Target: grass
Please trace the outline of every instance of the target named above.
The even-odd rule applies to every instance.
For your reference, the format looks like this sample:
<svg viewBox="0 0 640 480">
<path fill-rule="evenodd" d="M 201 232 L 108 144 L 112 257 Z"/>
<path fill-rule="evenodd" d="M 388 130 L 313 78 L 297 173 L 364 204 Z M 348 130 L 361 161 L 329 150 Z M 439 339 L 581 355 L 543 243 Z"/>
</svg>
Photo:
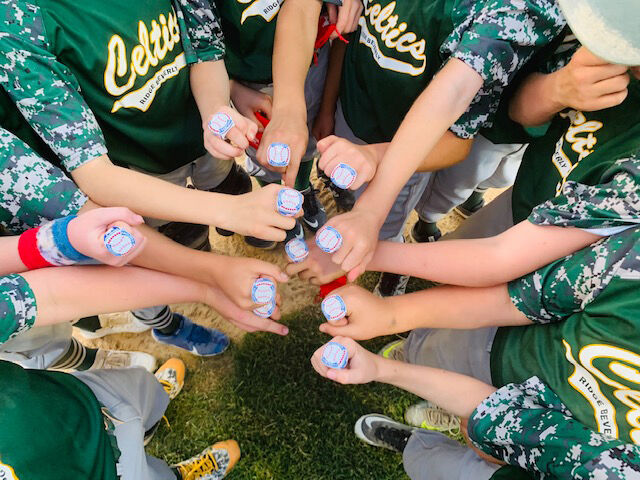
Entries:
<svg viewBox="0 0 640 480">
<path fill-rule="evenodd" d="M 290 315 L 283 320 L 291 329 L 286 338 L 265 334 L 249 334 L 219 359 L 202 360 L 196 369 L 189 372 L 184 390 L 170 406 L 167 415 L 171 425 L 160 429 L 149 448 L 148 452 L 172 463 L 188 458 L 215 441 L 233 438 L 239 442 L 243 457 L 228 478 L 232 480 L 250 479 L 307 480 L 373 479 L 380 480 L 405 479 L 401 456 L 393 452 L 364 445 L 353 435 L 353 425 L 361 415 L 374 412 L 383 413 L 401 421 L 405 409 L 417 400 L 413 395 L 386 385 L 378 384 L 340 386 L 318 376 L 311 367 L 309 358 L 328 338 L 316 329 L 323 320 L 319 307 L 313 306 Z M 386 337 L 363 343 L 366 348 L 375 351 L 394 338 Z M 425 287 L 424 282 L 411 282 L 411 291 Z M 368 274 L 363 284 L 370 287 L 375 276 Z"/>
</svg>

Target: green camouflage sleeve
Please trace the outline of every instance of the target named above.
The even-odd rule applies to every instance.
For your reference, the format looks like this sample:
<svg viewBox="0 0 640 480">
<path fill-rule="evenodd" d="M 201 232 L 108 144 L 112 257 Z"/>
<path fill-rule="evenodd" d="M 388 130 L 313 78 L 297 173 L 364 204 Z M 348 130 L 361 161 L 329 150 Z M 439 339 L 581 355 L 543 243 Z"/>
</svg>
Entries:
<svg viewBox="0 0 640 480">
<path fill-rule="evenodd" d="M 37 312 L 35 295 L 25 279 L 19 275 L 9 275 L 0 277 L 0 345 L 20 334 L 32 328 L 35 322 Z"/>
<path fill-rule="evenodd" d="M 640 226 L 602 239 L 594 244 L 509 283 L 508 289 L 512 304 L 534 323 L 541 324 L 563 321 L 574 313 L 584 310 L 610 283 L 612 279 L 622 276 L 627 277 L 631 274 L 640 277 Z"/>
<path fill-rule="evenodd" d="M 554 0 L 459 0 L 456 4 L 452 15 L 455 29 L 439 48 L 443 55 L 459 59 L 479 74 L 485 82 L 467 110 L 449 130 L 460 138 L 473 138 L 481 128 L 491 128 L 492 116 L 496 111 L 505 87 L 510 83 L 518 72 L 532 57 L 537 51 L 550 43 L 563 31 L 566 22 Z"/>
<path fill-rule="evenodd" d="M 537 225 L 550 225 L 579 228 L 605 234 L 607 229 L 620 229 L 631 227 L 640 224 L 640 154 L 637 153 L 627 158 L 619 159 L 603 176 L 603 183 L 591 186 L 569 181 L 559 188 L 560 195 L 534 208 L 528 220 Z"/>
<path fill-rule="evenodd" d="M 629 444 L 593 431 L 575 420 L 571 413 L 556 394 L 537 377 L 532 377 L 521 385 L 509 384 L 500 389 L 483 401 L 472 414 L 468 426 L 469 435 L 473 443 L 484 452 L 509 464 L 521 467 L 532 472 L 535 478 L 544 479 L 555 478 L 585 480 L 640 480 L 640 446 Z"/>
<path fill-rule="evenodd" d="M 225 49 L 223 34 L 215 6 L 211 0 L 172 0 L 177 14 L 181 32 L 183 48 L 188 64 L 200 63 L 208 61 L 215 61 L 220 60 L 224 57 Z"/>
<path fill-rule="evenodd" d="M 29 146 L 7 131 L 0 128 L 0 196 L 0 224 L 9 232 L 18 234 L 26 230 L 57 218 L 74 214 L 85 204 L 87 198 L 61 170 L 39 157 Z"/>
<path fill-rule="evenodd" d="M 0 0 L 0 17 L 4 21 L 0 37 L 0 82 L 29 124 L 59 157 L 69 172 L 95 158 L 107 153 L 103 136 L 95 117 L 80 95 L 77 81 L 66 66 L 60 63 L 51 52 L 39 7 L 23 0 Z"/>
</svg>

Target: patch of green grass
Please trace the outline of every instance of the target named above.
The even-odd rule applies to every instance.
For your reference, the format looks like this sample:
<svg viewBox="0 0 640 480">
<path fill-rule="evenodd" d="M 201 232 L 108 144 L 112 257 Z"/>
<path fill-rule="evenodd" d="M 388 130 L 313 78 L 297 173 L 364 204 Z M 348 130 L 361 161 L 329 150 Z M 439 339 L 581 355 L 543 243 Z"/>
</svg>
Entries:
<svg viewBox="0 0 640 480">
<path fill-rule="evenodd" d="M 231 357 L 231 362 L 222 363 L 218 360 L 203 360 L 198 368 L 189 372 L 184 390 L 166 412 L 172 427 L 162 427 L 149 447 L 149 452 L 170 462 L 177 462 L 189 457 L 215 441 L 233 438 L 239 442 L 242 452 L 242 459 L 229 476 L 230 480 L 250 479 L 305 480 L 375 479 L 380 480 L 405 479 L 401 456 L 390 451 L 364 445 L 353 434 L 353 424 L 363 414 L 377 412 L 402 420 L 404 410 L 416 401 L 416 397 L 395 388 L 379 384 L 340 386 L 322 378 L 313 371 L 308 358 L 329 338 L 316 329 L 323 319 L 319 307 L 309 307 L 283 319 L 290 327 L 290 334 L 284 338 L 266 334 L 251 334 L 225 354 Z M 374 352 L 393 338 L 381 338 L 362 344 Z M 363 283 L 371 283 L 373 276 Z"/>
</svg>

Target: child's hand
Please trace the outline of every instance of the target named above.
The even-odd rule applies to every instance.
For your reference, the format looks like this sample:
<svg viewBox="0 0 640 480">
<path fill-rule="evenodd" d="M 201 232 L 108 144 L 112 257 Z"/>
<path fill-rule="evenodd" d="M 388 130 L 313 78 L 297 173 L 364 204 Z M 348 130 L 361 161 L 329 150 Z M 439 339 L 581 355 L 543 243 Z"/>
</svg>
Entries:
<svg viewBox="0 0 640 480">
<path fill-rule="evenodd" d="M 67 234 L 70 242 L 77 251 L 102 263 L 113 266 L 121 266 L 126 264 L 142 252 L 146 239 L 138 230 L 132 227 L 144 223 L 143 218 L 124 207 L 114 207 L 94 209 L 81 214 L 69 222 L 67 229 Z M 133 237 L 135 244 L 128 252 L 118 257 L 106 249 L 104 235 L 113 227 L 117 227 L 125 231 Z"/>
<path fill-rule="evenodd" d="M 351 211 L 332 218 L 325 224 L 336 229 L 342 237 L 343 243 L 336 253 L 332 254 L 332 261 L 339 266 L 344 272 L 348 272 L 347 277 L 350 282 L 354 281 L 357 277 L 366 271 L 366 267 L 372 259 L 378 242 L 379 232 L 385 218 L 380 219 L 378 214 L 364 208 L 358 209 L 357 203 L 355 208 Z"/>
<path fill-rule="evenodd" d="M 363 8 L 362 0 L 343 0 L 342 6 L 338 7 L 332 4 L 327 4 L 327 8 L 331 24 L 336 24 L 336 28 L 340 34 L 345 34 L 353 32 L 357 29 L 359 19 L 361 15 Z M 331 38 L 336 38 L 338 34 L 334 33 Z"/>
<path fill-rule="evenodd" d="M 241 114 L 255 123 L 258 128 L 258 131 L 262 131 L 264 128 L 255 115 L 255 112 L 262 112 L 268 120 L 272 114 L 272 97 L 262 92 L 254 90 L 236 81 L 231 80 L 231 99 L 236 110 Z"/>
<path fill-rule="evenodd" d="M 319 286 L 329 283 L 346 274 L 332 261 L 330 256 L 318 248 L 315 242 L 308 242 L 309 255 L 303 262 L 297 263 L 289 263 L 285 270 L 288 275 L 298 275 L 300 279 L 307 281 L 312 284 Z"/>
<path fill-rule="evenodd" d="M 336 290 L 330 294 L 340 295 L 346 304 L 347 314 L 345 318 L 333 323 L 327 322 L 319 326 L 320 331 L 331 336 L 345 336 L 357 340 L 366 340 L 397 332 L 394 328 L 396 321 L 393 309 L 389 301 L 378 297 L 363 288 L 356 285 L 349 285 Z"/>
<path fill-rule="evenodd" d="M 343 163 L 352 167 L 357 173 L 356 179 L 349 188 L 352 190 L 356 190 L 361 187 L 364 183 L 372 180 L 376 172 L 379 161 L 373 150 L 364 145 L 357 145 L 345 139 L 331 135 L 318 142 L 317 147 L 321 155 L 317 166 L 330 177 L 336 165 Z"/>
<path fill-rule="evenodd" d="M 223 197 L 227 204 L 217 204 L 217 208 L 222 209 L 225 219 L 216 226 L 244 235 L 253 236 L 261 239 L 281 242 L 285 239 L 287 230 L 293 229 L 295 225 L 295 218 L 303 216 L 302 210 L 294 217 L 286 217 L 277 212 L 276 208 L 278 192 L 285 187 L 278 185 L 272 184 L 246 194 L 235 196 L 227 195 Z"/>
<path fill-rule="evenodd" d="M 224 256 L 218 256 L 215 267 L 211 272 L 213 282 L 235 303 L 240 307 L 247 310 L 251 310 L 260 306 L 253 302 L 251 297 L 252 287 L 255 281 L 261 277 L 269 278 L 275 282 L 287 282 L 290 278 L 278 267 L 270 263 L 255 259 Z"/>
<path fill-rule="evenodd" d="M 596 111 L 619 105 L 624 101 L 628 94 L 627 88 L 630 81 L 627 66 L 616 65 L 608 63 L 592 54 L 587 48 L 581 47 L 573 56 L 569 64 L 554 74 L 556 79 L 556 88 L 552 93 L 554 100 L 562 109 L 568 107 L 582 111 Z"/>
<path fill-rule="evenodd" d="M 221 159 L 231 160 L 244 154 L 244 150 L 249 147 L 249 141 L 255 139 L 258 128 L 254 122 L 242 115 L 237 111 L 227 106 L 222 106 L 215 115 L 208 119 L 203 126 L 204 132 L 204 141 L 205 147 L 210 154 L 215 157 Z M 220 114 L 224 115 L 233 122 L 233 127 L 225 134 L 223 138 L 214 134 L 209 125 L 209 121 L 213 118 Z"/>
<path fill-rule="evenodd" d="M 264 131 L 256 156 L 259 163 L 266 169 L 282 173 L 284 182 L 286 186 L 293 188 L 295 183 L 296 178 L 301 160 L 306 151 L 308 140 L 308 128 L 306 122 L 306 118 L 291 114 L 274 114 Z M 267 155 L 268 147 L 273 143 L 283 143 L 288 145 L 290 149 L 290 163 L 285 167 L 274 167 L 268 163 Z"/>
<path fill-rule="evenodd" d="M 319 348 L 313 355 L 311 361 L 314 369 L 322 376 L 342 384 L 362 384 L 374 381 L 378 378 L 378 363 L 382 358 L 366 350 L 352 339 L 345 337 L 336 337 L 331 340 L 338 343 L 347 348 L 349 360 L 347 366 L 343 369 L 331 369 L 322 363 L 322 355 L 326 344 Z"/>
<path fill-rule="evenodd" d="M 280 335 L 287 335 L 289 331 L 287 327 L 277 322 L 281 318 L 280 307 L 281 300 L 280 295 L 276 296 L 277 307 L 272 315 L 270 319 L 258 317 L 250 311 L 241 308 L 226 295 L 223 291 L 218 288 L 209 286 L 206 290 L 203 300 L 203 302 L 211 307 L 227 320 L 239 328 L 248 332 L 254 332 L 261 331 L 273 333 Z"/>
<path fill-rule="evenodd" d="M 319 141 L 330 135 L 334 134 L 335 120 L 335 113 L 327 110 L 321 109 L 314 121 L 312 129 L 312 134 L 316 141 Z"/>
</svg>

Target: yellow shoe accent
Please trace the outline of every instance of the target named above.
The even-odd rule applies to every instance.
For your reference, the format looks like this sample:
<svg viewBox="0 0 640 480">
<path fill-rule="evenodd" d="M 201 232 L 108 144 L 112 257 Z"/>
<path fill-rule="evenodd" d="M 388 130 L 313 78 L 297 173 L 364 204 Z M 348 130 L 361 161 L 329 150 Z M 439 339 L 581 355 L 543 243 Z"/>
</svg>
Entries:
<svg viewBox="0 0 640 480">
<path fill-rule="evenodd" d="M 183 389 L 186 372 L 186 368 L 183 361 L 177 358 L 171 358 L 166 362 L 156 371 L 155 376 L 161 384 L 172 401 L 179 393 Z"/>
<path fill-rule="evenodd" d="M 401 361 L 404 361 L 404 350 L 405 340 L 401 339 L 392 342 L 384 346 L 377 354 L 384 358 Z"/>
<path fill-rule="evenodd" d="M 223 478 L 231 471 L 238 461 L 241 454 L 239 446 L 235 440 L 228 440 L 219 442 L 206 449 L 200 454 L 190 459 L 173 466 L 173 468 L 177 468 L 183 480 L 219 480 Z"/>
</svg>

